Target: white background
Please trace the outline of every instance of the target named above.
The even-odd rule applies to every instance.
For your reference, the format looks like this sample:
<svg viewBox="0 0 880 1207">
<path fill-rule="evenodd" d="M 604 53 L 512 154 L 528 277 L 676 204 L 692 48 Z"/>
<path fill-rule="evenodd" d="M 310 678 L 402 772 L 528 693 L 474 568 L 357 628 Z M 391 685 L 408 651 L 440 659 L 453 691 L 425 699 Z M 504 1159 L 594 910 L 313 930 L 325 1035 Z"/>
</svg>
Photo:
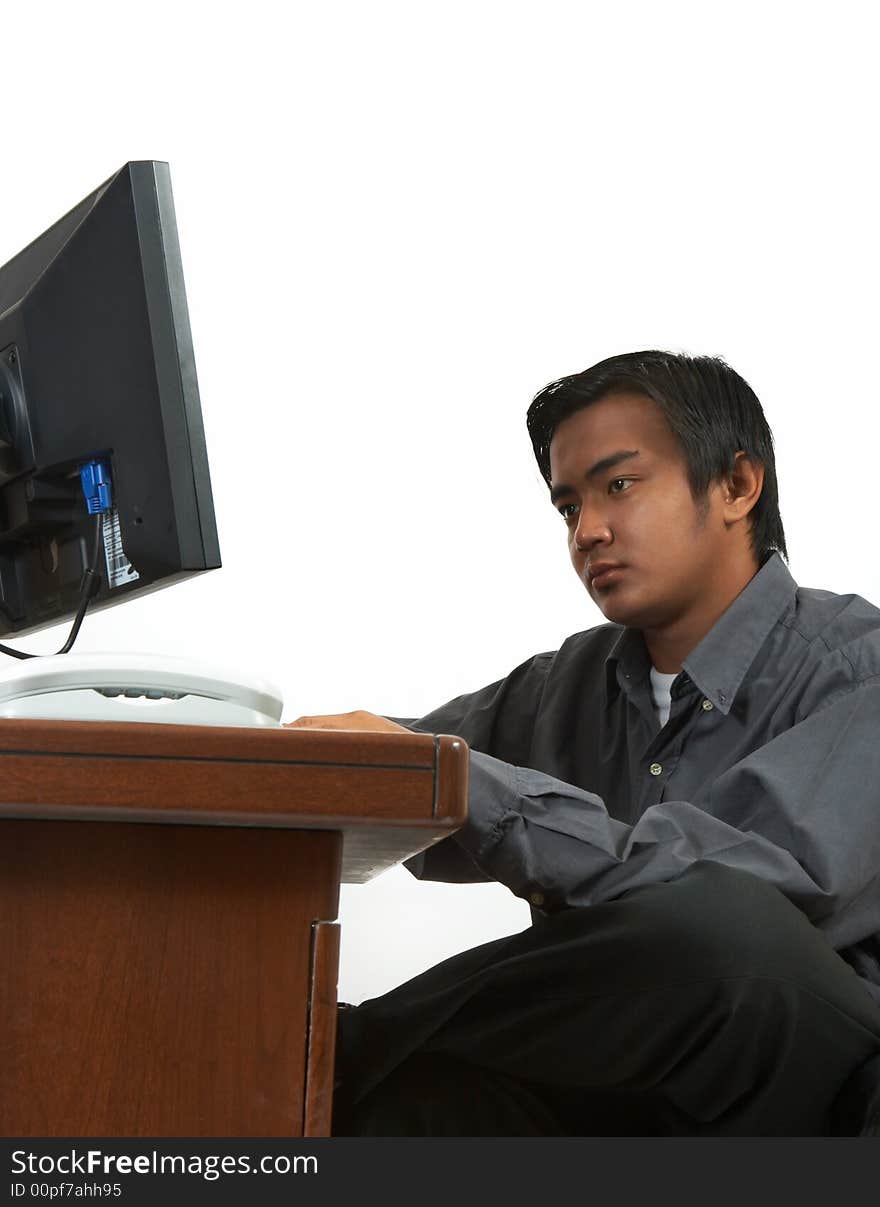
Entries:
<svg viewBox="0 0 880 1207">
<path fill-rule="evenodd" d="M 77 649 L 143 649 L 232 661 L 273 676 L 285 693 L 285 717 L 358 708 L 411 717 L 501 676 L 526 657 L 601 619 L 568 567 L 562 524 L 548 504 L 523 425 L 530 397 L 548 381 L 615 353 L 649 346 L 722 355 L 756 388 L 776 437 L 782 501 L 793 573 L 803 584 L 880 599 L 875 533 L 878 495 L 878 98 L 875 20 L 870 3 L 677 3 L 431 2 L 189 4 L 153 0 L 147 5 L 29 3 L 4 20 L 2 98 L 5 131 L 0 209 L 0 263 L 5 261 L 131 158 L 170 162 L 224 568 L 86 620 Z M 422 886 L 398 868 L 366 886 L 343 889 L 341 997 L 354 1002 L 381 992 L 446 955 L 528 924 L 527 907 L 498 886 Z M 60 629 L 32 636 L 30 648 L 56 649 Z"/>
</svg>

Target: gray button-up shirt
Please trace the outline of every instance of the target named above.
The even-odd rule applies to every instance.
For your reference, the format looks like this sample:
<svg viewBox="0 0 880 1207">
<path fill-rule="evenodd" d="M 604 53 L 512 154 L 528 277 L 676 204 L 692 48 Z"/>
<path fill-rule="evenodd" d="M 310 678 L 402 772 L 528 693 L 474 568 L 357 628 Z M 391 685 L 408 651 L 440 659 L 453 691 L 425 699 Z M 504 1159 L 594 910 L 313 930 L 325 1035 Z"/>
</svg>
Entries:
<svg viewBox="0 0 880 1207">
<path fill-rule="evenodd" d="M 446 704 L 410 725 L 417 730 L 460 735 L 471 747 L 469 819 L 461 831 L 407 864 L 418 877 L 451 881 L 495 879 L 544 911 L 599 903 L 641 885 L 674 879 L 697 860 L 710 860 L 753 873 L 773 883 L 810 918 L 880 999 L 880 610 L 858 596 L 798 588 L 778 553 L 773 555 L 688 657 L 673 684 L 670 717 L 661 729 L 652 701 L 649 658 L 640 632 L 609 623 L 570 637 L 557 652 L 537 655 L 495 684 Z"/>
</svg>

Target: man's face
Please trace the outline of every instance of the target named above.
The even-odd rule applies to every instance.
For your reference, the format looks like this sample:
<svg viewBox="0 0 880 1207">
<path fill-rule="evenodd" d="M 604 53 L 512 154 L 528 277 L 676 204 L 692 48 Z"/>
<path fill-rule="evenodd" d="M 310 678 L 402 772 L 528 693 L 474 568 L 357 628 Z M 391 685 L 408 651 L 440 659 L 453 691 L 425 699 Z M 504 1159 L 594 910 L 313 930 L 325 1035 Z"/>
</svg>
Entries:
<svg viewBox="0 0 880 1207">
<path fill-rule="evenodd" d="M 658 407 L 647 397 L 631 391 L 611 394 L 566 418 L 558 427 L 550 444 L 551 498 L 566 521 L 571 563 L 606 619 L 642 630 L 660 629 L 688 621 L 713 606 L 714 585 L 725 579 L 725 562 L 730 556 L 730 540 L 723 518 L 721 482 L 712 484 L 705 499 L 695 502 L 690 491 L 683 451 Z"/>
</svg>

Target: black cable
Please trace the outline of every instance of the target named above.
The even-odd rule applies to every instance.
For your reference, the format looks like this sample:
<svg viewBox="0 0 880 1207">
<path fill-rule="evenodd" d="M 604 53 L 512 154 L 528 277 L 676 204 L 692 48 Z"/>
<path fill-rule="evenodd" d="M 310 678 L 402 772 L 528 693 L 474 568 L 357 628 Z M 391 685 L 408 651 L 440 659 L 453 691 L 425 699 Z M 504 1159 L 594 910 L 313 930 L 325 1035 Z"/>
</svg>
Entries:
<svg viewBox="0 0 880 1207">
<path fill-rule="evenodd" d="M 95 516 L 94 547 L 90 564 L 85 573 L 83 579 L 79 605 L 65 645 L 56 653 L 65 654 L 71 650 L 77 636 L 90 601 L 100 589 L 101 583 L 98 567 L 103 549 L 103 514 L 98 512 Z M 19 659 L 27 659 L 44 656 L 21 651 L 0 643 L 0 653 Z"/>
</svg>

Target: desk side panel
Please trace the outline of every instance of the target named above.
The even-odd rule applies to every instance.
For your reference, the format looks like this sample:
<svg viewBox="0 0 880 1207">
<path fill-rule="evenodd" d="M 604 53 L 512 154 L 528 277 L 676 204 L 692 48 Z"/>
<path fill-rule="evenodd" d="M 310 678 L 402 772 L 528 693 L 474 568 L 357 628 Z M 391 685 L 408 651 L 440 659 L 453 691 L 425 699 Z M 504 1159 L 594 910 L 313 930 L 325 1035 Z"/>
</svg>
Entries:
<svg viewBox="0 0 880 1207">
<path fill-rule="evenodd" d="M 335 833 L 111 823 L 0 820 L 0 898 L 5 968 L 0 983 L 0 1017 L 4 1019 L 0 1066 L 0 1132 L 20 1136 L 293 1136 L 302 1135 L 312 923 L 336 917 L 342 837 Z"/>
</svg>

